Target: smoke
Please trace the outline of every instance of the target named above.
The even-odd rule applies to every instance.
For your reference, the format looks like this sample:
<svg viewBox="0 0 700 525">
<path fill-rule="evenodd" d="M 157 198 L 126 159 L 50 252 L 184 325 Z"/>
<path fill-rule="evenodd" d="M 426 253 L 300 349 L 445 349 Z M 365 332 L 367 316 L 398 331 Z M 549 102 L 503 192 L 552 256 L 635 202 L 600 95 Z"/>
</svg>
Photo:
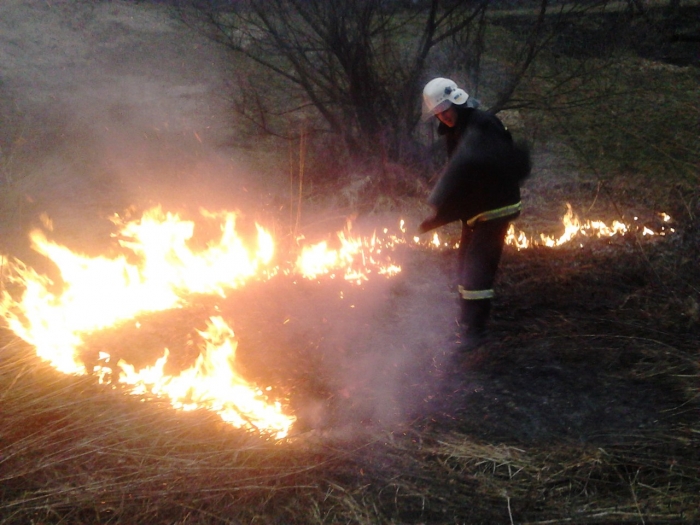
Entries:
<svg viewBox="0 0 700 525">
<path fill-rule="evenodd" d="M 0 9 L 3 40 L 2 107 L 15 118 L 3 121 L 2 159 L 13 158 L 12 171 L 0 183 L 13 186 L 17 199 L 3 202 L 3 215 L 14 220 L 16 229 L 26 231 L 37 215 L 47 212 L 63 231 L 70 229 L 78 238 L 92 228 L 104 229 L 107 217 L 131 206 L 142 209 L 157 202 L 172 209 L 256 209 L 251 200 L 259 204 L 277 174 L 255 174 L 229 150 L 219 147 L 229 133 L 228 108 L 221 96 L 221 50 L 187 32 L 170 19 L 162 6 L 121 2 L 72 2 L 66 3 L 4 2 Z M 23 210 L 17 213 L 19 198 Z M 105 232 L 97 231 L 93 240 Z"/>
<path fill-rule="evenodd" d="M 295 431 L 316 430 L 344 434 L 351 437 L 364 428 L 387 428 L 425 414 L 434 407 L 433 401 L 440 387 L 456 339 L 458 306 L 455 298 L 452 272 L 455 260 L 452 256 L 401 245 L 392 254 L 392 259 L 403 268 L 397 276 L 389 277 L 374 274 L 360 284 L 324 277 L 311 281 L 300 277 L 279 276 L 267 282 L 251 284 L 231 294 L 224 310 L 240 340 L 238 356 L 249 377 L 259 384 L 276 384 L 282 392 L 290 392 L 291 407 L 300 420 Z M 353 229 L 354 234 L 367 236 L 387 225 L 388 216 L 367 222 Z"/>
<path fill-rule="evenodd" d="M 106 218 L 134 207 L 137 212 L 159 203 L 167 210 L 195 213 L 199 208 L 241 210 L 246 218 L 266 223 L 281 208 L 280 201 L 289 198 L 288 175 L 254 168 L 240 153 L 220 146 L 227 141 L 230 125 L 226 103 L 221 97 L 223 59 L 218 48 L 183 31 L 159 5 L 121 2 L 16 2 L 0 5 L 0 33 L 4 42 L 21 41 L 23 46 L 4 46 L 2 87 L 2 105 L 18 117 L 3 122 L 3 160 L 12 157 L 11 173 L 5 170 L 2 209 L 2 249 L 32 263 L 26 247 L 28 230 L 46 213 L 54 223 L 53 239 L 89 253 L 103 253 L 114 227 Z M 360 286 L 327 280 L 319 284 L 284 277 L 237 292 L 227 306 L 240 336 L 242 360 L 262 379 L 271 374 L 287 388 L 303 427 L 318 428 L 395 424 L 422 409 L 437 379 L 434 375 L 455 327 L 456 305 L 450 280 L 450 266 L 425 269 L 435 261 L 408 247 L 396 255 L 404 271 L 393 279 L 377 276 Z M 386 224 L 363 224 L 368 234 Z"/>
</svg>

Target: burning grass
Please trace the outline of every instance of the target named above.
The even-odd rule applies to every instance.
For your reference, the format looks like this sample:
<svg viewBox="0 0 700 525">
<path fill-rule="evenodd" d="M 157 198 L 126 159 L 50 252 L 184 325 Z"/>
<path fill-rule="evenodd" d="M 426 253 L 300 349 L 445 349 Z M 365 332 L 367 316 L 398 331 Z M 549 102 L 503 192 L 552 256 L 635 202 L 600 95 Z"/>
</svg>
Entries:
<svg viewBox="0 0 700 525">
<path fill-rule="evenodd" d="M 493 341 L 464 360 L 453 360 L 448 333 L 412 343 L 396 335 L 407 330 L 401 319 L 417 322 L 412 312 L 438 300 L 418 301 L 429 290 L 448 285 L 454 254 L 409 248 L 399 280 L 375 289 L 307 282 L 301 288 L 287 280 L 256 284 L 237 291 L 229 308 L 241 331 L 240 358 L 247 374 L 286 390 L 301 409 L 309 399 L 322 400 L 326 418 L 310 419 L 283 441 L 232 428 L 209 410 L 177 411 L 166 401 L 146 394 L 125 396 L 119 388 L 105 388 L 95 375 L 63 375 L 35 357 L 33 349 L 5 332 L 0 375 L 2 402 L 0 475 L 3 481 L 0 508 L 3 523 L 457 523 L 655 523 L 692 522 L 699 519 L 697 365 L 697 267 L 682 261 L 697 260 L 696 227 L 683 226 L 679 235 L 649 242 L 630 234 L 611 240 L 587 240 L 582 248 L 507 250 L 493 324 Z M 415 398 L 396 419 L 357 399 L 377 398 L 385 374 L 373 381 L 350 384 L 331 372 L 339 367 L 366 374 L 364 358 L 387 353 L 386 369 L 399 368 L 394 402 Z M 392 338 L 335 340 L 307 310 L 309 325 L 277 322 L 317 301 L 327 326 L 345 320 L 353 334 L 385 328 Z M 206 305 L 176 311 L 177 325 L 198 324 Z M 357 320 L 339 308 L 339 291 L 360 310 Z M 173 317 L 142 318 L 152 335 Z M 142 331 L 125 346 L 136 355 L 145 346 Z M 391 313 L 361 299 L 377 292 Z M 401 352 L 416 358 L 417 366 L 401 369 Z M 254 349 L 269 344 L 270 351 L 260 356 Z M 276 294 L 263 293 L 269 284 Z"/>
<path fill-rule="evenodd" d="M 4 406 L 3 459 L 3 523 L 45 522 L 102 523 L 118 520 L 124 523 L 172 523 L 194 513 L 202 523 L 212 505 L 220 516 L 249 501 L 263 502 L 276 492 L 283 470 L 291 477 L 298 467 L 284 449 L 272 447 L 249 434 L 228 432 L 220 421 L 209 412 L 177 413 L 156 399 L 130 399 L 100 386 L 90 377 L 59 376 L 27 355 L 25 348 L 4 347 L 3 385 L 9 378 L 12 388 L 12 401 Z"/>
</svg>

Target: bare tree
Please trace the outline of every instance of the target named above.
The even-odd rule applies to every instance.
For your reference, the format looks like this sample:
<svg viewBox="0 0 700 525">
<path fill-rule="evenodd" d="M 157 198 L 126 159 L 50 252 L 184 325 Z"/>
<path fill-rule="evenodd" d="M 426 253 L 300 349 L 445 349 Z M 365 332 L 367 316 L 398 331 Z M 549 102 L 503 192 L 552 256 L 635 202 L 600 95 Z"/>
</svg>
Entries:
<svg viewBox="0 0 700 525">
<path fill-rule="evenodd" d="M 549 5 L 549 0 L 534 0 L 527 9 L 518 33 L 508 38 L 492 38 L 491 29 L 502 19 L 503 3 L 485 0 L 262 0 L 216 2 L 197 0 L 183 0 L 187 4 L 179 10 L 181 18 L 220 43 L 259 66 L 257 75 L 248 71 L 239 78 L 239 111 L 262 132 L 289 136 L 295 133 L 328 132 L 341 138 L 349 151 L 363 158 L 402 159 L 415 139 L 415 131 L 420 119 L 420 93 L 425 82 L 434 76 L 451 76 L 474 92 L 488 94 L 493 112 L 515 105 L 526 106 L 538 97 L 532 95 L 513 104 L 514 97 L 539 55 L 561 29 L 562 22 L 588 10 L 604 7 L 607 1 Z M 506 56 L 496 80 L 485 78 L 483 56 Z"/>
</svg>

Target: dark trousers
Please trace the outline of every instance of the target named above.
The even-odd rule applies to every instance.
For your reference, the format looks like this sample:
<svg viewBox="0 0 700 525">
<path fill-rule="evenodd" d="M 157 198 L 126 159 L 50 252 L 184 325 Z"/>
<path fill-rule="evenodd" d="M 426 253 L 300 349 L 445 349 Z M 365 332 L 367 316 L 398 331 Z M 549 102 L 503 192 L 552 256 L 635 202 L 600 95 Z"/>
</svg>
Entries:
<svg viewBox="0 0 700 525">
<path fill-rule="evenodd" d="M 493 293 L 493 286 L 503 250 L 505 237 L 512 217 L 475 223 L 474 227 L 469 226 L 463 221 L 458 258 L 459 281 L 460 285 L 461 323 L 466 334 L 470 336 L 480 336 L 484 333 L 491 309 L 491 297 Z"/>
</svg>

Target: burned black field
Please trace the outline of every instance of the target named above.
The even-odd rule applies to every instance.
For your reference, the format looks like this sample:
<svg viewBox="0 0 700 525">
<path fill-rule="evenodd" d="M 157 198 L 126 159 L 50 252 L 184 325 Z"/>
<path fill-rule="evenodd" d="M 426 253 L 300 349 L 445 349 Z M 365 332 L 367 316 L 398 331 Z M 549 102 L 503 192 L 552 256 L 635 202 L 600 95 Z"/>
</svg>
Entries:
<svg viewBox="0 0 700 525">
<path fill-rule="evenodd" d="M 675 373 L 659 373 L 661 368 L 682 375 L 692 369 L 693 335 L 680 325 L 690 321 L 683 306 L 670 304 L 651 267 L 640 260 L 639 247 L 628 240 L 613 246 L 599 246 L 570 252 L 552 260 L 548 254 L 517 254 L 520 260 L 507 265 L 504 277 L 513 287 L 502 300 L 501 313 L 496 315 L 494 327 L 499 339 L 491 347 L 466 358 L 464 363 L 475 372 L 475 394 L 456 391 L 454 400 L 466 407 L 467 421 L 478 421 L 478 415 L 492 423 L 485 439 L 513 440 L 525 443 L 549 442 L 554 438 L 602 445 L 633 438 L 658 428 L 673 434 L 679 424 L 692 424 L 697 410 L 683 401 L 691 391 L 675 378 Z M 533 273 L 555 276 L 552 280 L 524 277 Z M 653 311 L 646 311 L 637 305 L 657 302 Z"/>
</svg>

